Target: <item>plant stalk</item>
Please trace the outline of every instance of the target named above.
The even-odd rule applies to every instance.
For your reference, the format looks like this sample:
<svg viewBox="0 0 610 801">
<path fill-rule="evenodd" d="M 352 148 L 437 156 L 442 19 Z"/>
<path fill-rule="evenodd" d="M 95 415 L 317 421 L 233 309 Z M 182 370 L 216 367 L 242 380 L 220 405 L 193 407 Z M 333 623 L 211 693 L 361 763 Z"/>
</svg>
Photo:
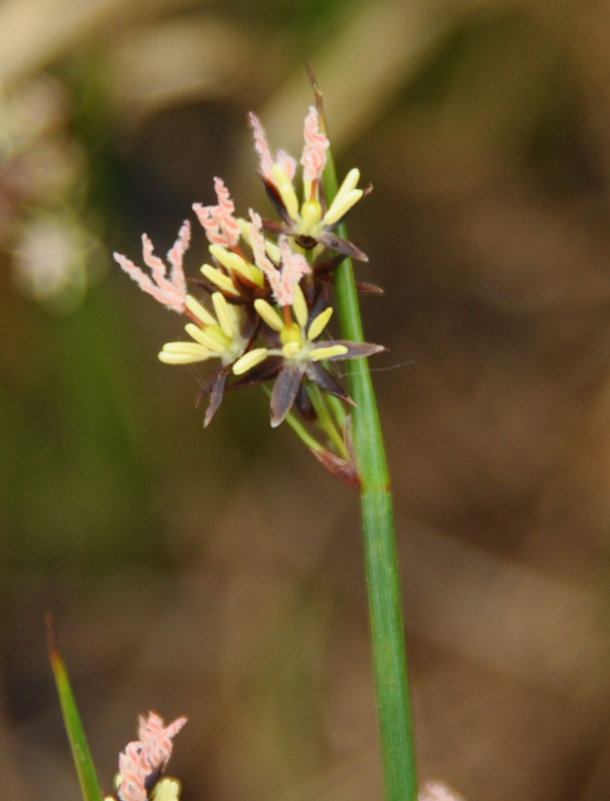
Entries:
<svg viewBox="0 0 610 801">
<path fill-rule="evenodd" d="M 412 710 L 409 686 L 392 494 L 376 399 L 366 357 L 351 361 L 349 381 L 350 393 L 357 405 L 353 412 L 353 431 L 354 447 L 361 483 L 361 503 L 370 623 L 381 744 L 387 801 L 417 801 L 417 784 Z M 346 258 L 336 270 L 335 281 L 338 314 L 342 338 L 364 342 L 358 298 L 351 259 Z M 330 202 L 338 190 L 335 169 L 330 152 L 323 181 Z M 346 226 L 340 224 L 337 233 L 347 240 Z"/>
</svg>

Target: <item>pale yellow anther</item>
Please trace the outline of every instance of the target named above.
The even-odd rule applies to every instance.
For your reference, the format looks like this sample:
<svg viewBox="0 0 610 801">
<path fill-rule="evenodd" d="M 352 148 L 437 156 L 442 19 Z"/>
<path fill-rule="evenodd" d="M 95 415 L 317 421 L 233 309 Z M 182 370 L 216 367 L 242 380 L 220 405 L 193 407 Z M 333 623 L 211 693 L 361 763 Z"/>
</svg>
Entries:
<svg viewBox="0 0 610 801">
<path fill-rule="evenodd" d="M 363 190 L 355 188 L 360 177 L 360 172 L 356 167 L 349 171 L 325 215 L 324 216 L 324 225 L 332 225 L 343 217 L 347 212 L 362 196 Z"/>
<path fill-rule="evenodd" d="M 266 322 L 269 327 L 278 332 L 284 328 L 284 321 L 275 309 L 264 299 L 256 299 L 254 302 L 254 307 L 261 318 Z"/>
<path fill-rule="evenodd" d="M 232 280 L 220 270 L 205 263 L 201 268 L 201 273 L 212 283 L 224 292 L 237 296 L 239 295 L 239 291 L 235 289 Z"/>
<path fill-rule="evenodd" d="M 333 313 L 333 307 L 328 307 L 316 316 L 309 327 L 307 334 L 307 339 L 310 341 L 317 339 L 326 327 Z"/>
<path fill-rule="evenodd" d="M 220 245 L 212 244 L 209 247 L 210 254 L 225 267 L 229 270 L 233 270 L 244 273 L 246 267 L 246 263 L 244 259 L 237 254 L 230 251 Z"/>
<path fill-rule="evenodd" d="M 192 295 L 187 295 L 185 302 L 186 308 L 203 324 L 208 325 L 215 324 L 216 321 L 210 312 L 196 299 Z"/>
<path fill-rule="evenodd" d="M 342 192 L 349 192 L 355 188 L 356 188 L 360 178 L 360 172 L 358 168 L 352 168 L 346 175 L 339 190 L 338 194 Z"/>
<path fill-rule="evenodd" d="M 229 271 L 233 271 L 241 275 L 248 280 L 261 285 L 263 280 L 261 271 L 253 265 L 251 265 L 243 258 L 239 255 L 230 251 L 219 245 L 213 244 L 209 248 L 210 253 Z"/>
<path fill-rule="evenodd" d="M 177 780 L 169 778 L 164 778 L 155 785 L 150 797 L 152 801 L 179 801 L 181 786 Z"/>
<path fill-rule="evenodd" d="M 164 345 L 162 350 L 158 353 L 158 358 L 162 363 L 177 365 L 187 364 L 206 360 L 212 355 L 208 349 L 194 342 L 169 342 Z"/>
<path fill-rule="evenodd" d="M 185 327 L 186 332 L 197 342 L 216 354 L 220 354 L 224 352 L 231 343 L 230 338 L 226 336 L 217 324 L 208 327 L 204 330 L 192 323 L 188 323 Z"/>
<path fill-rule="evenodd" d="M 174 353 L 163 349 L 158 355 L 158 359 L 163 363 L 170 365 L 181 365 L 192 364 L 197 362 L 206 360 L 210 356 L 204 356 L 204 355 L 197 357 L 193 355 L 185 353 Z"/>
<path fill-rule="evenodd" d="M 294 297 L 292 306 L 297 322 L 303 329 L 306 327 L 308 318 L 308 310 L 306 300 L 300 285 L 297 285 L 294 290 Z"/>
<path fill-rule="evenodd" d="M 267 255 L 275 264 L 279 263 L 281 256 L 279 248 L 275 243 L 265 238 L 265 251 Z M 238 218 L 238 222 L 240 226 L 243 238 L 250 247 L 252 246 L 251 231 L 251 222 L 242 218 Z M 259 270 L 254 265 L 253 269 Z"/>
<path fill-rule="evenodd" d="M 276 264 L 280 263 L 281 253 L 279 247 L 274 243 L 266 239 L 265 240 L 265 250 L 270 259 Z"/>
<path fill-rule="evenodd" d="M 333 225 L 337 222 L 359 201 L 363 194 L 363 190 L 359 189 L 355 189 L 341 196 L 340 200 L 335 199 L 324 217 L 324 225 Z"/>
<path fill-rule="evenodd" d="M 249 351 L 239 358 L 232 366 L 232 372 L 236 375 L 242 375 L 266 359 L 269 353 L 268 348 L 261 347 Z"/>
<path fill-rule="evenodd" d="M 299 226 L 299 231 L 304 235 L 308 235 L 312 233 L 320 221 L 322 216 L 322 209 L 320 203 L 316 200 L 307 200 L 302 204 L 301 211 L 301 222 Z"/>
<path fill-rule="evenodd" d="M 329 346 L 311 349 L 310 356 L 311 360 L 318 361 L 331 358 L 335 356 L 342 355 L 348 352 L 348 347 L 341 345 L 333 345 Z"/>
<path fill-rule="evenodd" d="M 163 351 L 170 353 L 177 353 L 179 352 L 188 353 L 192 355 L 198 355 L 207 349 L 196 342 L 180 341 L 174 341 L 163 344 Z"/>
<path fill-rule="evenodd" d="M 275 181 L 277 187 L 288 212 L 291 218 L 296 219 L 298 215 L 299 205 L 297 196 L 293 186 L 282 167 L 276 162 L 273 167 L 273 174 Z"/>
<path fill-rule="evenodd" d="M 233 340 L 239 332 L 235 311 L 228 303 L 223 295 L 219 292 L 212 293 L 212 301 L 219 325 L 226 336 Z"/>
</svg>

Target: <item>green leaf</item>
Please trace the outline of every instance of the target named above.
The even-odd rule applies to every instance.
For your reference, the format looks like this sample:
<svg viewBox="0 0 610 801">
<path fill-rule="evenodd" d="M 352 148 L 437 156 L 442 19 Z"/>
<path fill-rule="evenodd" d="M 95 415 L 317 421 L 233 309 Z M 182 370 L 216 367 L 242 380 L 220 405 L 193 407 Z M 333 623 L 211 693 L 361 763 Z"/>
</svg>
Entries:
<svg viewBox="0 0 610 801">
<path fill-rule="evenodd" d="M 49 655 L 59 697 L 65 726 L 78 776 L 84 801 L 102 801 L 102 796 L 95 769 L 75 699 L 73 694 L 65 664 L 56 646 L 51 614 L 47 614 L 46 619 L 47 636 Z"/>
</svg>

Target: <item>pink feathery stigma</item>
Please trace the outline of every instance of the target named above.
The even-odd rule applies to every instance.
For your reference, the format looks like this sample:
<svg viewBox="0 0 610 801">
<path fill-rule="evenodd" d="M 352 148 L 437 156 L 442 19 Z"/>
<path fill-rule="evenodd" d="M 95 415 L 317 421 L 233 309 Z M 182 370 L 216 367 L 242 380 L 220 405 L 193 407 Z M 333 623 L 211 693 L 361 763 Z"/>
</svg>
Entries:
<svg viewBox="0 0 610 801">
<path fill-rule="evenodd" d="M 170 277 L 170 283 L 184 295 L 186 295 L 186 283 L 183 266 L 183 258 L 186 251 L 190 247 L 191 231 L 190 221 L 184 221 L 179 231 L 178 236 L 172 248 L 168 252 L 167 257 L 171 266 Z"/>
<path fill-rule="evenodd" d="M 282 267 L 280 285 L 279 289 L 274 289 L 275 298 L 279 305 L 283 306 L 292 304 L 294 300 L 295 288 L 299 283 L 304 274 L 311 274 L 311 268 L 303 254 L 295 253 L 291 250 L 289 237 L 279 236 L 279 245 L 282 258 Z"/>
<path fill-rule="evenodd" d="M 139 734 L 146 756 L 151 768 L 151 772 L 159 767 L 164 768 L 169 760 L 173 749 L 173 744 L 171 740 L 181 729 L 187 721 L 186 717 L 179 718 L 165 728 L 162 718 L 151 711 L 147 719 L 140 716 L 139 721 Z"/>
<path fill-rule="evenodd" d="M 262 220 L 259 214 L 250 209 L 249 212 L 251 221 L 250 234 L 252 250 L 255 264 L 269 277 L 269 276 L 278 272 L 266 253 L 264 236 L 262 232 Z"/>
<path fill-rule="evenodd" d="M 266 138 L 264 130 L 259 120 L 253 112 L 249 112 L 249 120 L 252 128 L 255 148 L 260 160 L 260 170 L 265 179 L 274 183 L 273 170 L 273 159 Z"/>
<path fill-rule="evenodd" d="M 142 743 L 138 741 L 131 741 L 119 756 L 119 771 L 121 778 L 121 783 L 117 792 L 121 801 L 145 801 L 147 794 L 145 783 L 149 770 L 143 754 Z"/>
<path fill-rule="evenodd" d="M 311 268 L 302 254 L 293 253 L 290 247 L 288 237 L 279 237 L 279 243 L 283 266 L 280 272 L 266 255 L 264 236 L 262 232 L 262 218 L 250 208 L 251 227 L 250 232 L 251 246 L 255 263 L 266 275 L 275 300 L 281 306 L 291 305 L 294 300 L 294 291 L 303 275 L 311 272 Z"/>
<path fill-rule="evenodd" d="M 218 205 L 205 206 L 196 202 L 192 207 L 206 233 L 208 240 L 212 243 L 228 248 L 234 247 L 240 238 L 241 230 L 237 221 L 234 216 L 235 208 L 228 189 L 221 178 L 214 177 L 214 186 L 218 201 Z"/>
<path fill-rule="evenodd" d="M 304 122 L 304 137 L 305 143 L 301 159 L 301 163 L 303 166 L 303 175 L 304 179 L 312 182 L 320 179 L 326 164 L 327 159 L 326 152 L 329 146 L 329 141 L 325 134 L 319 130 L 319 119 L 317 109 L 312 105 Z"/>
<path fill-rule="evenodd" d="M 154 254 L 153 244 L 146 234 L 142 235 L 143 258 L 145 265 L 149 267 L 152 275 L 152 279 L 130 260 L 123 255 L 115 252 L 112 256 L 119 265 L 139 286 L 143 290 L 165 306 L 179 313 L 183 313 L 185 309 L 186 289 L 186 281 L 183 269 L 183 256 L 190 244 L 190 222 L 184 221 L 176 241 L 168 253 L 168 260 L 171 266 L 169 279 L 167 275 L 167 268 L 163 261 Z"/>
<path fill-rule="evenodd" d="M 121 776 L 121 783 L 117 791 L 120 801 L 146 801 L 148 794 L 146 782 L 151 775 L 164 770 L 170 758 L 173 748 L 172 738 L 178 733 L 187 721 L 187 717 L 180 717 L 164 728 L 162 718 L 151 711 L 148 718 L 139 717 L 139 734 L 140 740 L 130 742 L 119 756 L 119 772 Z"/>
<path fill-rule="evenodd" d="M 287 176 L 288 180 L 292 182 L 296 171 L 296 160 L 285 151 L 281 150 L 276 153 L 276 162 Z"/>
<path fill-rule="evenodd" d="M 251 245 L 255 264 L 263 271 L 267 278 L 273 294 L 276 299 L 279 291 L 280 295 L 282 290 L 281 281 L 281 274 L 268 257 L 265 250 L 265 243 L 264 236 L 262 232 L 262 218 L 250 208 L 251 225 L 250 230 Z"/>
</svg>

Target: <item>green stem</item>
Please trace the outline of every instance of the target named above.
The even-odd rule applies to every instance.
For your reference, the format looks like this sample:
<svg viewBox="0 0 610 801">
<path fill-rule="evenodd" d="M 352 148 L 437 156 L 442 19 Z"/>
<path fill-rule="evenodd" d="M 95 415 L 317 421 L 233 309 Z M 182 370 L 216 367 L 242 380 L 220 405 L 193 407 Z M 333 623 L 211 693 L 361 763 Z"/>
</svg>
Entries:
<svg viewBox="0 0 610 801">
<path fill-rule="evenodd" d="M 348 459 L 348 452 L 342 437 L 335 424 L 326 401 L 327 396 L 323 394 L 317 386 L 313 384 L 309 384 L 307 388 L 311 401 L 318 417 L 318 423 L 327 435 L 331 443 L 335 446 L 337 453 L 345 459 Z"/>
<path fill-rule="evenodd" d="M 398 557 L 395 532 L 392 494 L 376 399 L 366 358 L 351 361 L 350 378 L 350 392 L 357 405 L 353 412 L 353 430 L 355 454 L 361 482 L 361 502 L 370 620 L 380 733 L 387 801 L 417 801 L 417 785 L 412 712 L 406 658 Z M 343 338 L 364 342 L 359 305 L 351 259 L 346 258 L 337 269 L 335 281 L 338 314 Z M 330 153 L 323 181 L 329 202 L 336 193 L 337 185 L 334 165 Z M 346 226 L 340 225 L 337 234 L 347 239 Z"/>
<path fill-rule="evenodd" d="M 345 425 L 348 415 L 346 412 L 344 403 L 335 396 L 331 395 L 326 395 L 326 400 L 338 425 L 342 430 Z"/>
<path fill-rule="evenodd" d="M 304 426 L 300 422 L 294 414 L 290 413 L 285 417 L 286 421 L 297 435 L 304 443 L 308 447 L 315 452 L 319 452 L 324 450 L 324 446 L 312 437 Z"/>
</svg>

